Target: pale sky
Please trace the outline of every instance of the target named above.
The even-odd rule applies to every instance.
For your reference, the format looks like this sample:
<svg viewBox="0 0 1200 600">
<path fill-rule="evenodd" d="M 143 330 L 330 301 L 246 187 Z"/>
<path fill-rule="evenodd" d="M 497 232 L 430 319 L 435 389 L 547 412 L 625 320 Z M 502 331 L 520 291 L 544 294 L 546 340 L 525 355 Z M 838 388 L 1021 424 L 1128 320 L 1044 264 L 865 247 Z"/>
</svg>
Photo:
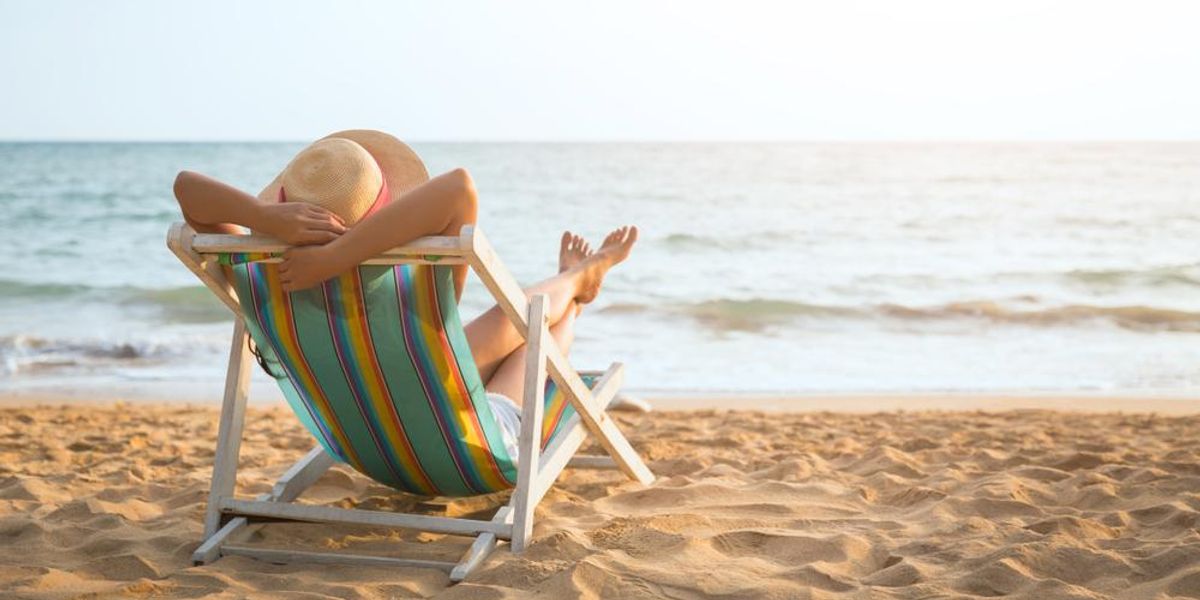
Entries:
<svg viewBox="0 0 1200 600">
<path fill-rule="evenodd" d="M 285 1 L 128 1 L 0 0 L 0 139 L 201 140 L 307 140 L 336 129 L 366 127 L 388 130 L 407 140 L 829 140 L 894 139 L 1199 139 L 1200 130 L 1200 2 L 1035 0 L 721 1 L 692 0 L 335 2 Z"/>
</svg>

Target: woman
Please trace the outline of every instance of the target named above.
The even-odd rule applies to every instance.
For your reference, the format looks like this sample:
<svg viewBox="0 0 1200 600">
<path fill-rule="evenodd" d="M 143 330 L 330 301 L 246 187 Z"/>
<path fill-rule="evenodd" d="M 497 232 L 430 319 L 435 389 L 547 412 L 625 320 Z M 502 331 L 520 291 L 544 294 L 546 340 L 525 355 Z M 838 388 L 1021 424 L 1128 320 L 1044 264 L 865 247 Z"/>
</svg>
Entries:
<svg viewBox="0 0 1200 600">
<path fill-rule="evenodd" d="M 173 189 L 187 223 L 200 233 L 243 233 L 242 226 L 296 246 L 284 254 L 279 273 L 286 291 L 306 289 L 350 269 L 388 249 L 425 236 L 457 236 L 462 227 L 477 222 L 478 196 L 469 174 L 460 168 L 430 179 L 418 157 L 398 139 L 377 131 L 356 130 L 333 133 L 303 150 L 276 179 L 256 197 L 207 176 L 187 171 L 178 174 Z M 623 227 L 610 233 L 595 253 L 581 237 L 564 231 L 559 251 L 558 273 L 525 290 L 526 295 L 547 294 L 550 332 L 565 354 L 573 339 L 574 323 L 583 306 L 596 298 L 606 271 L 627 258 L 638 236 L 637 227 Z M 523 395 L 525 363 L 524 340 L 496 305 L 465 326 L 466 337 L 493 408 L 509 434 L 519 422 L 519 406 Z M 460 300 L 468 267 L 454 266 L 456 294 Z"/>
</svg>

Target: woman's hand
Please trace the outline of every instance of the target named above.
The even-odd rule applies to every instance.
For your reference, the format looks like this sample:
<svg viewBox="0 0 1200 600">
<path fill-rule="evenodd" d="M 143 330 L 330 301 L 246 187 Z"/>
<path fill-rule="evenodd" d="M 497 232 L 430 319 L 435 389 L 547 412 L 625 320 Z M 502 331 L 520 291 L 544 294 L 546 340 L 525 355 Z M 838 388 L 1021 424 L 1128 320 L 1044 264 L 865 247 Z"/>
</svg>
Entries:
<svg viewBox="0 0 1200 600">
<path fill-rule="evenodd" d="M 261 204 L 256 229 L 292 245 L 323 244 L 337 239 L 347 229 L 339 216 L 319 206 L 300 202 L 284 202 L 272 204 Z"/>
<path fill-rule="evenodd" d="M 335 260 L 338 254 L 332 245 L 312 245 L 288 249 L 283 255 L 279 270 L 283 290 L 290 292 L 309 288 L 343 272 L 348 268 Z"/>
</svg>

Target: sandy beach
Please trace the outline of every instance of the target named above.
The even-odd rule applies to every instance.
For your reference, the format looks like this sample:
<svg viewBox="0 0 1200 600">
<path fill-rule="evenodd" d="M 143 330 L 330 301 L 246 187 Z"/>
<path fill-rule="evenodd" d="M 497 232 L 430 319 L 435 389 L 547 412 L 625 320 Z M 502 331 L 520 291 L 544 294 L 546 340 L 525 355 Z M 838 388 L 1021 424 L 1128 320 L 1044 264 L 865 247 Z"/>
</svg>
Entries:
<svg viewBox="0 0 1200 600">
<path fill-rule="evenodd" d="M 929 597 L 1124 598 L 1200 597 L 1200 441 L 1200 420 L 1160 410 L 1199 402 L 1122 399 L 1143 412 L 1085 412 L 1072 407 L 1106 408 L 1105 399 L 1077 401 L 1065 410 L 972 410 L 864 412 L 787 412 L 705 409 L 617 417 L 660 479 L 651 488 L 638 487 L 611 471 L 569 470 L 539 507 L 534 544 L 517 558 L 503 547 L 463 584 L 450 586 L 446 574 L 436 570 L 267 563 L 236 556 L 197 568 L 188 560 L 199 539 L 218 412 L 212 407 L 155 403 L 57 404 L 8 398 L 0 414 L 0 588 L 4 598 L 212 597 L 217 598 L 925 598 Z M 322 525 L 270 524 L 250 541 L 275 548 L 302 545 L 454 560 L 467 547 L 467 539 L 393 530 L 343 529 Z M 238 481 L 241 495 L 261 494 L 312 442 L 285 407 L 251 408 Z M 487 516 L 504 497 L 447 501 L 398 495 L 342 467 L 335 467 L 302 499 L 313 504 Z"/>
</svg>

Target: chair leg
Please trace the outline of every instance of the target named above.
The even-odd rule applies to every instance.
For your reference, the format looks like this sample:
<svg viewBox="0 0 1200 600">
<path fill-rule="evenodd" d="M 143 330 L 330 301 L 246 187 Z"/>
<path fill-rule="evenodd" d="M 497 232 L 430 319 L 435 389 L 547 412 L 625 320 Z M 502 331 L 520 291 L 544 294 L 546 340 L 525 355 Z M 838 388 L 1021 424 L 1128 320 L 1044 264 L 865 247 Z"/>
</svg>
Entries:
<svg viewBox="0 0 1200 600">
<path fill-rule="evenodd" d="M 192 562 L 196 565 L 208 564 L 222 557 L 222 546 L 229 542 L 234 542 L 244 539 L 254 531 L 257 526 L 251 526 L 247 518 L 239 516 L 226 521 L 222 527 L 212 535 L 207 537 L 192 554 Z M 256 500 L 270 500 L 270 494 L 260 494 Z"/>
<path fill-rule="evenodd" d="M 478 536 L 458 564 L 451 570 L 450 577 L 451 581 L 455 583 L 463 581 L 472 572 L 477 568 L 496 547 L 498 542 L 497 536 L 492 533 L 483 533 Z M 512 522 L 512 506 L 505 506 L 500 508 L 493 518 L 493 522 Z"/>
<path fill-rule="evenodd" d="M 535 505 L 539 503 L 563 471 L 576 456 L 576 452 L 590 432 L 583 423 L 580 414 L 574 414 L 561 426 L 562 430 L 540 455 L 540 471 L 535 481 L 531 501 Z M 623 382 L 623 366 L 615 362 L 598 380 L 592 390 L 592 397 L 589 401 L 598 406 L 603 406 L 612 398 Z M 619 467 L 614 459 L 614 466 Z"/>
<path fill-rule="evenodd" d="M 258 495 L 257 501 L 291 502 L 297 498 L 327 471 L 335 461 L 318 445 L 290 467 L 280 478 L 274 486 L 271 493 Z M 237 542 L 245 539 L 264 523 L 251 524 L 245 516 L 236 516 L 226 521 L 216 533 L 208 537 L 193 553 L 192 561 L 196 564 L 205 564 L 215 561 L 224 554 L 223 550 L 224 544 Z"/>
<path fill-rule="evenodd" d="M 655 477 L 606 411 L 607 401 L 598 405 L 593 401 L 593 395 L 552 340 L 548 343 L 547 356 L 548 372 L 575 408 L 583 424 L 628 477 L 644 485 L 649 485 L 654 482 Z"/>
<path fill-rule="evenodd" d="M 546 318 L 547 296 L 540 294 L 531 299 L 529 307 L 530 334 L 527 338 L 526 370 L 524 384 L 523 413 L 519 443 L 518 478 L 513 498 L 513 530 L 511 542 L 513 554 L 523 552 L 532 534 L 533 520 L 536 503 L 532 501 L 532 491 L 539 472 L 544 395 L 546 376 L 546 363 L 545 344 L 549 335 Z"/>
<path fill-rule="evenodd" d="M 216 452 L 214 457 L 213 472 L 205 517 L 204 538 L 209 539 L 222 527 L 221 500 L 232 495 L 236 482 L 236 472 L 243 430 L 247 392 L 249 384 L 250 362 L 246 348 L 248 335 L 244 321 L 240 318 L 235 321 L 222 408 L 220 417 Z"/>
</svg>

